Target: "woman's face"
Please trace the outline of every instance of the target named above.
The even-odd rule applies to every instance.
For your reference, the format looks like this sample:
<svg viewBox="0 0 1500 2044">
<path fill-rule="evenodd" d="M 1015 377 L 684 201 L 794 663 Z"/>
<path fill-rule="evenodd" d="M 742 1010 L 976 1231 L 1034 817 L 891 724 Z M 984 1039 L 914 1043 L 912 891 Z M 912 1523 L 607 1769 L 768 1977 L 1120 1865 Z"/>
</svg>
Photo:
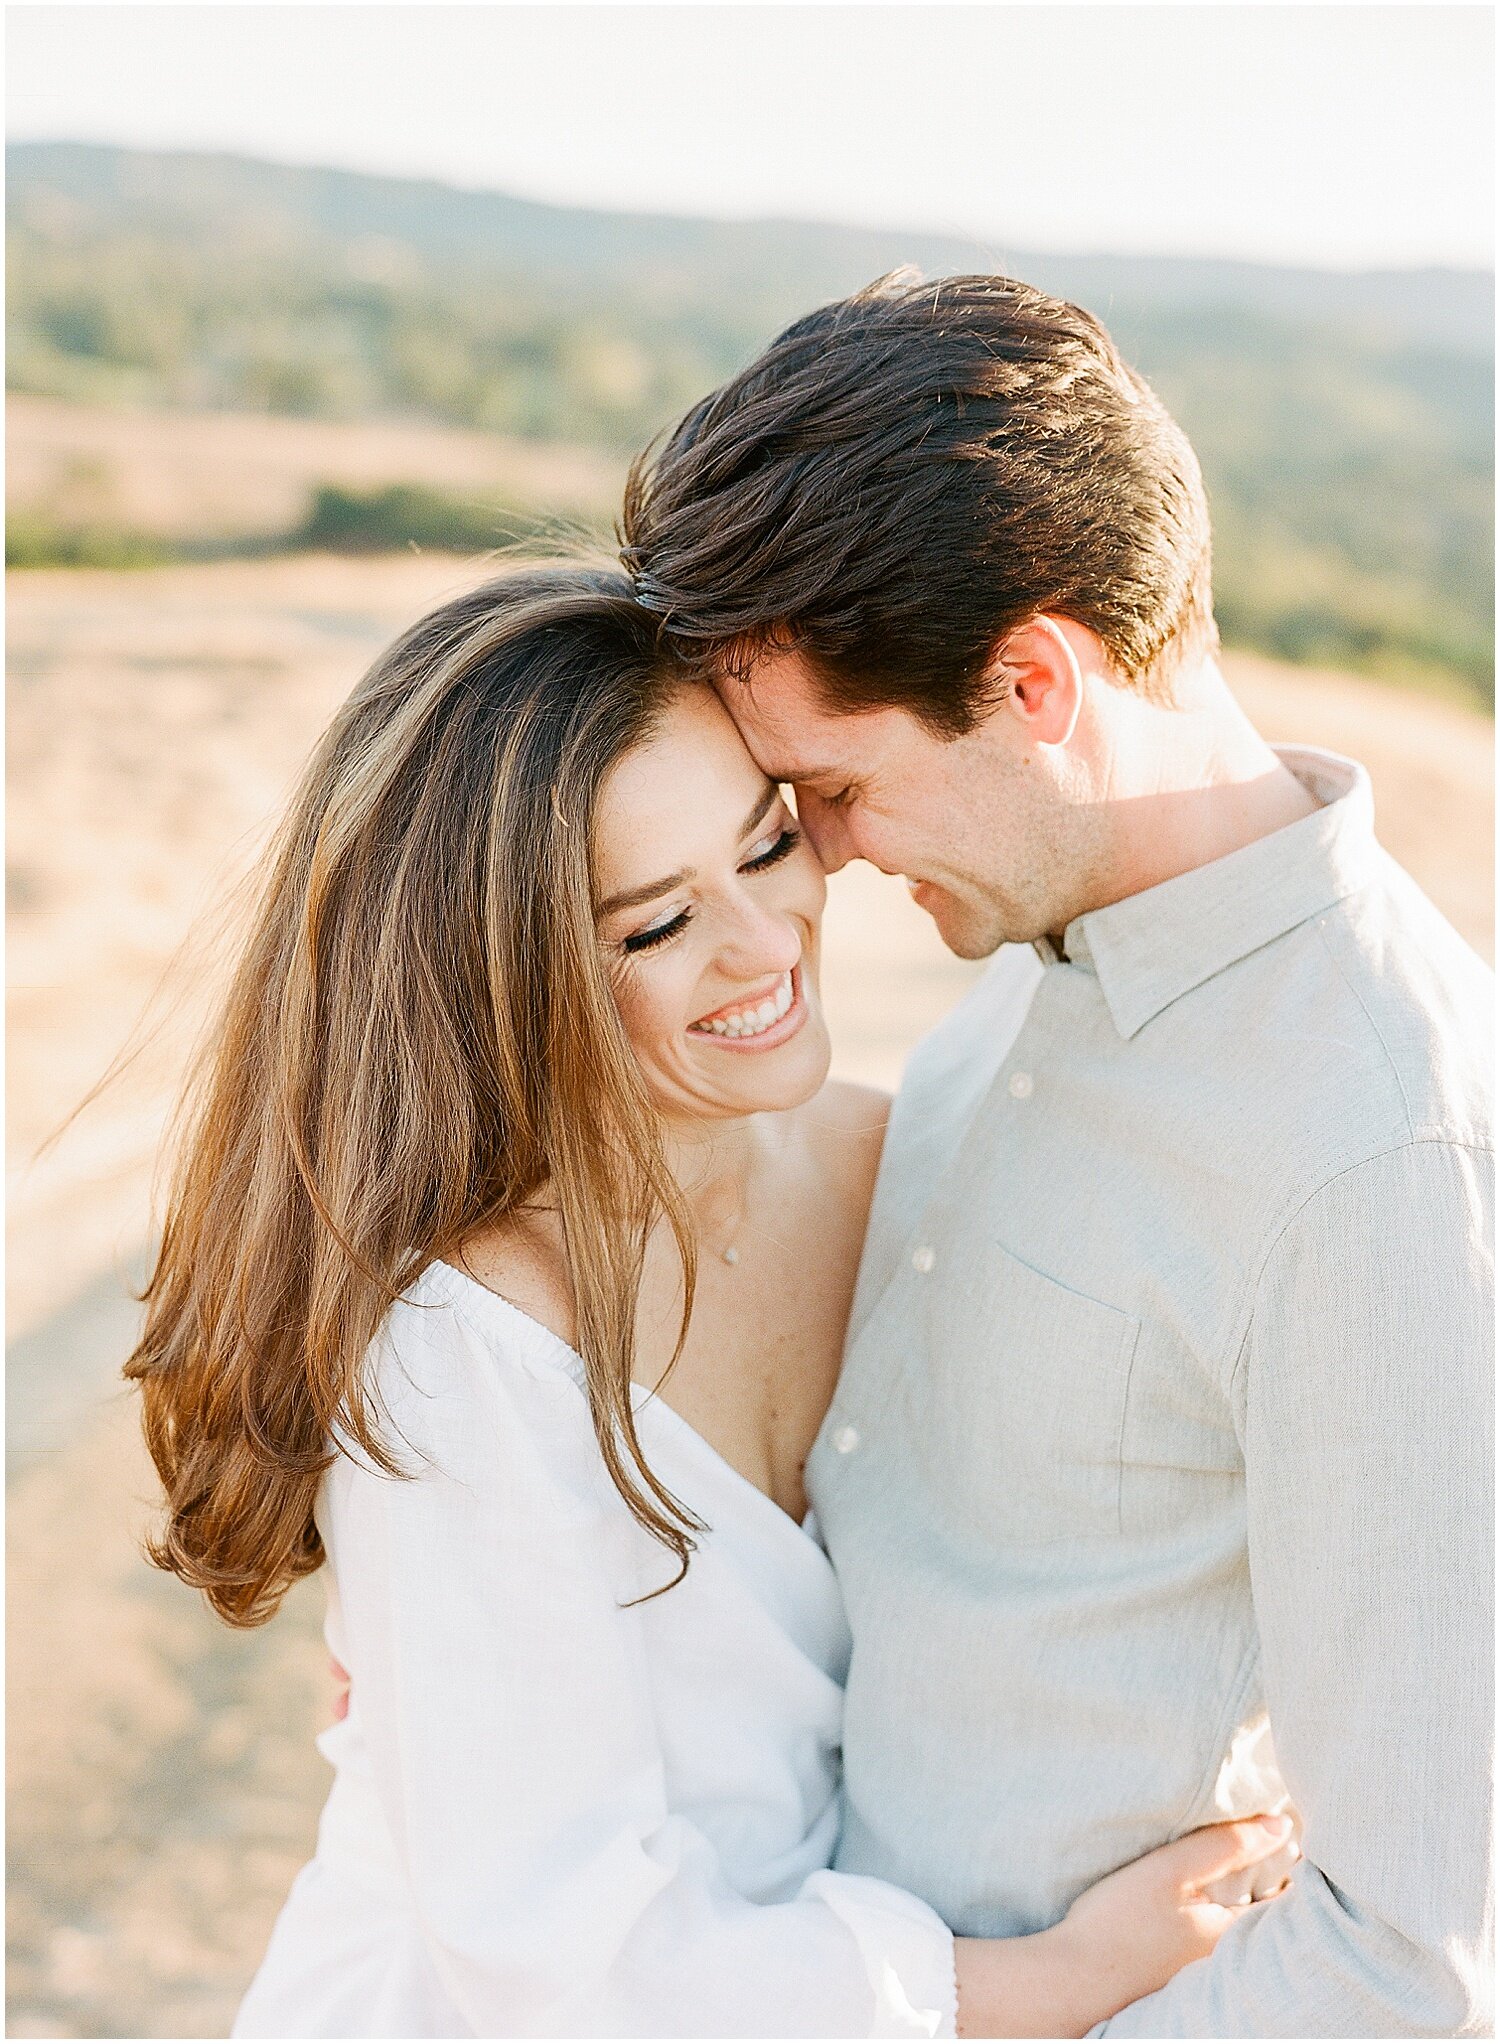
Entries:
<svg viewBox="0 0 1500 2044">
<path fill-rule="evenodd" d="M 616 763 L 602 788 L 595 838 L 599 933 L 614 974 L 620 1015 L 655 1102 L 673 1120 L 725 1118 L 794 1106 L 816 1094 L 827 1074 L 831 1052 L 818 994 L 818 941 L 826 888 L 823 872 L 775 785 L 756 766 L 712 688 L 688 685 L 676 694 L 651 739 Z"/>
</svg>

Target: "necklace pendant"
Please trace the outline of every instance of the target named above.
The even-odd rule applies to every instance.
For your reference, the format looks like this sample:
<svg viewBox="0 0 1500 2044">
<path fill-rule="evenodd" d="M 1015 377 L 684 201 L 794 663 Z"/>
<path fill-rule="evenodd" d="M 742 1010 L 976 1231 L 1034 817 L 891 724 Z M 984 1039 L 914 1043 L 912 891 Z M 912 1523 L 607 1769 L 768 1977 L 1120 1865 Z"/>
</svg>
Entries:
<svg viewBox="0 0 1500 2044">
<path fill-rule="evenodd" d="M 724 1263 L 732 1267 L 739 1263 L 739 1250 L 732 1244 L 721 1251 L 721 1258 Z"/>
</svg>

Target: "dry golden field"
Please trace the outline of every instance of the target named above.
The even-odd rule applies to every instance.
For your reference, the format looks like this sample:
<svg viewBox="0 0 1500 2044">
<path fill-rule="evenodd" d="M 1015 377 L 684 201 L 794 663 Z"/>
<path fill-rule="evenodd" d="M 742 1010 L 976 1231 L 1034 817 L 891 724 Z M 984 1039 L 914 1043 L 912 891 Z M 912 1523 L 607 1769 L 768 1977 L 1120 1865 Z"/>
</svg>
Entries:
<svg viewBox="0 0 1500 2044">
<path fill-rule="evenodd" d="M 7 399 L 7 505 L 11 510 L 43 513 L 65 525 L 105 523 L 167 538 L 190 540 L 283 533 L 299 521 L 315 486 L 330 483 L 354 490 L 411 482 L 473 499 L 545 504 L 563 516 L 609 518 L 619 497 L 622 466 L 588 450 L 547 446 L 418 422 L 345 422 L 226 413 L 172 413 L 104 408 L 18 394 Z"/>
<path fill-rule="evenodd" d="M 213 978 L 206 934 L 166 978 L 132 1064 L 39 1158 L 34 1154 L 119 1049 L 182 942 L 250 857 L 312 738 L 384 638 L 477 571 L 458 559 L 405 557 L 364 563 L 307 558 L 119 575 L 32 572 L 11 577 L 9 737 L 11 1292 L 9 1663 L 11 1950 L 9 2033 L 18 2036 L 199 2036 L 223 2034 L 292 1872 L 308 1850 L 326 1773 L 310 1742 L 325 1712 L 317 1584 L 304 1584 L 269 1630 L 232 1636 L 136 1556 L 151 1481 L 116 1374 L 131 1328 L 121 1284 L 147 1234 L 150 1161 L 192 1021 Z M 1474 944 L 1491 951 L 1493 727 L 1461 709 L 1354 680 L 1234 659 L 1230 675 L 1267 736 L 1326 744 L 1363 757 L 1374 775 L 1381 834 Z M 842 1070 L 892 1084 L 912 1042 L 967 980 L 898 884 L 857 868 L 835 880 L 828 938 L 828 1004 Z M 270 475 L 255 515 L 273 526 L 309 479 L 333 478 L 337 428 L 296 426 L 276 442 L 244 442 Z M 193 443 L 185 426 L 171 521 L 192 489 L 204 529 L 231 508 L 234 434 Z M 474 487 L 500 487 L 493 442 L 475 447 Z M 394 472 L 369 456 L 360 478 L 386 481 Z M 429 447 L 409 472 L 436 481 Z M 579 472 L 580 505 L 600 480 Z"/>
</svg>

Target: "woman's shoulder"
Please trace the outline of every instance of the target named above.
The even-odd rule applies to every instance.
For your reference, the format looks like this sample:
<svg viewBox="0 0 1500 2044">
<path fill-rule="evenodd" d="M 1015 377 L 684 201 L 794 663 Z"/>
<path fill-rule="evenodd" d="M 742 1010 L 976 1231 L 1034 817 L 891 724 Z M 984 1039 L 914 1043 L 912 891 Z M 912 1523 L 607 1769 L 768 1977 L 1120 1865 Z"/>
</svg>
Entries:
<svg viewBox="0 0 1500 2044">
<path fill-rule="evenodd" d="M 435 1260 L 401 1293 L 366 1350 L 362 1372 L 364 1439 L 347 1422 L 335 1429 L 336 1456 L 320 1510 L 326 1533 L 345 1533 L 341 1551 L 348 1566 L 348 1527 L 394 1514 L 414 1522 L 431 1517 L 516 1524 L 520 1518 L 539 1528 L 597 1517 L 600 1460 L 577 1356 L 547 1328 L 449 1263 Z"/>
<path fill-rule="evenodd" d="M 549 1209 L 513 1212 L 469 1236 L 453 1256 L 461 1286 L 458 1296 L 474 1304 L 473 1295 L 462 1290 L 463 1285 L 475 1285 L 541 1328 L 555 1342 L 570 1347 L 575 1338 L 574 1306 L 567 1256 L 558 1219 Z"/>
<path fill-rule="evenodd" d="M 452 1263 L 434 1259 L 393 1303 L 365 1352 L 360 1385 L 377 1426 L 389 1428 L 425 1461 L 437 1447 L 446 1450 L 503 1420 L 508 1430 L 529 1425 L 556 1407 L 566 1413 L 576 1401 L 581 1364 L 562 1338 L 524 1307 L 507 1299 Z"/>
</svg>

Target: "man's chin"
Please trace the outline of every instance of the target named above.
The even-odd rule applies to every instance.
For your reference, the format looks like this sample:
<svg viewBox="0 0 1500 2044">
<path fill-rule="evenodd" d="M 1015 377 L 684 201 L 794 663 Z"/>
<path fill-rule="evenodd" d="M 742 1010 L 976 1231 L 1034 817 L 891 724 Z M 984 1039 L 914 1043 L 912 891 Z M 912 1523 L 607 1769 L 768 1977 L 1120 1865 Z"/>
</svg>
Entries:
<svg viewBox="0 0 1500 2044">
<path fill-rule="evenodd" d="M 954 956 L 966 961 L 981 961 L 990 957 L 1008 940 L 1002 935 L 980 935 L 976 933 L 966 933 L 961 937 L 951 938 L 940 930 L 946 946 Z"/>
<path fill-rule="evenodd" d="M 956 957 L 968 961 L 978 961 L 989 957 L 1009 939 L 991 911 L 979 910 L 958 900 L 944 891 L 929 884 L 923 887 L 919 904 L 933 921 L 944 944 Z"/>
</svg>

